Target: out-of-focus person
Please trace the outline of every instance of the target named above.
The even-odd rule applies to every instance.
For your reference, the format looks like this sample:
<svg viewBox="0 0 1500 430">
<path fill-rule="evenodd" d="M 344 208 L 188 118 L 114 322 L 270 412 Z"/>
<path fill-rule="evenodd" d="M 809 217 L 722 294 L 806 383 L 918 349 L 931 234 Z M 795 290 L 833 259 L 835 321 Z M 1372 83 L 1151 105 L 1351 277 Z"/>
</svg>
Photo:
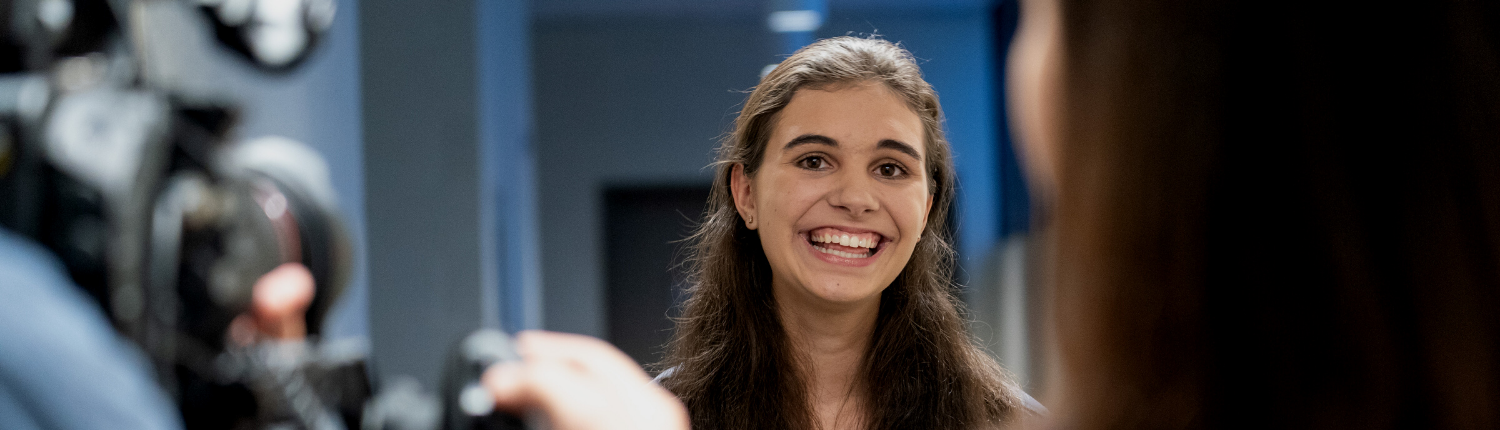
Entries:
<svg viewBox="0 0 1500 430">
<path fill-rule="evenodd" d="M 69 278 L 66 270 L 50 251 L 31 240 L 0 227 L 0 333 L 0 428 L 9 430 L 50 429 L 119 429 L 167 430 L 182 428 L 182 418 L 176 406 L 151 373 L 150 363 L 137 347 L 117 333 L 97 303 Z M 226 335 L 236 342 L 246 343 L 264 340 L 295 340 L 305 336 L 304 314 L 313 297 L 313 276 L 300 264 L 287 264 L 265 275 L 254 287 L 251 311 L 240 317 Z"/>
<path fill-rule="evenodd" d="M 1058 364 L 1048 398 L 1056 429 L 1185 428 L 1500 428 L 1500 220 L 1500 3 L 1456 0 L 1385 5 L 1311 1 L 1283 7 L 1240 1 L 1120 1 L 1024 0 L 1022 21 L 1013 49 L 1010 86 L 1029 169 L 1051 221 L 1043 234 L 1051 239 L 1050 294 Z"/>
<path fill-rule="evenodd" d="M 491 367 L 484 375 L 483 382 L 503 409 L 518 413 L 540 414 L 552 430 L 582 430 L 595 429 L 684 430 L 689 428 L 687 411 L 676 397 L 658 385 L 627 355 L 603 341 L 582 335 L 535 331 L 517 333 L 515 345 L 524 360 L 517 362 L 504 362 Z"/>
<path fill-rule="evenodd" d="M 181 420 L 172 401 L 151 376 L 148 360 L 131 344 L 117 334 L 95 302 L 70 280 L 61 263 L 44 247 L 0 227 L 0 315 L 0 380 L 0 428 L 20 430 L 129 428 L 155 430 L 181 428 Z"/>
</svg>

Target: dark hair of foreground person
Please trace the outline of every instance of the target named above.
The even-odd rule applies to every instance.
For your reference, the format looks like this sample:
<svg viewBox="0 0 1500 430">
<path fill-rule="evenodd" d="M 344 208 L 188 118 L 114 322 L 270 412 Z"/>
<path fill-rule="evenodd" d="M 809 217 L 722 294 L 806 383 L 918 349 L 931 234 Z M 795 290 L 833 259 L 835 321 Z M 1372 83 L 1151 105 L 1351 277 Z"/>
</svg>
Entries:
<svg viewBox="0 0 1500 430">
<path fill-rule="evenodd" d="M 1056 193 L 1047 204 L 1053 217 L 1052 320 L 1059 337 L 1061 404 L 1052 405 L 1061 429 L 1186 428 L 1500 428 L 1500 2 L 1438 1 L 1389 5 L 1323 2 L 1272 7 L 1260 1 L 1107 1 L 1059 0 L 1063 71 L 1056 126 Z"/>
</svg>

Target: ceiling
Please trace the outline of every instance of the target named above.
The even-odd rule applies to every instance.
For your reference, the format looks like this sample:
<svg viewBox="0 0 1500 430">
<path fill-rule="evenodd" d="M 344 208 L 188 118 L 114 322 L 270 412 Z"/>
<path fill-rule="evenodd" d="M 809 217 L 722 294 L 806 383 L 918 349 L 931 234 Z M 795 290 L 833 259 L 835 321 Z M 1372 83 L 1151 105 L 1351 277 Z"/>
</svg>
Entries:
<svg viewBox="0 0 1500 430">
<path fill-rule="evenodd" d="M 762 15 L 773 0 L 532 0 L 533 15 L 539 19 L 616 18 L 620 17 L 667 18 Z M 830 0 L 828 6 L 835 11 L 851 11 L 874 12 L 879 11 L 902 12 L 918 12 L 969 11 L 986 8 L 1003 0 Z"/>
</svg>

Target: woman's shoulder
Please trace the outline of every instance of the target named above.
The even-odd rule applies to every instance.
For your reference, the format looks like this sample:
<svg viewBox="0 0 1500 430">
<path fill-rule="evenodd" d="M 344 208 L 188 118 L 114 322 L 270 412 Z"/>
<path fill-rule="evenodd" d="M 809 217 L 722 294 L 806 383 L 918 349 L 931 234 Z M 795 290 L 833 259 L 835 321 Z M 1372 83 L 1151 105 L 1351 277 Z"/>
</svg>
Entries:
<svg viewBox="0 0 1500 430">
<path fill-rule="evenodd" d="M 652 383 L 660 386 L 666 378 L 670 378 L 669 377 L 676 372 L 677 367 L 674 366 L 663 371 L 654 378 L 653 377 Z M 1036 402 L 1033 399 L 1032 402 Z M 1027 398 L 1030 399 L 1029 395 Z"/>
<path fill-rule="evenodd" d="M 1036 415 L 1044 416 L 1048 414 L 1048 409 L 1028 393 L 1023 390 L 1016 390 L 1019 399 L 1023 407 L 1030 412 Z"/>
</svg>

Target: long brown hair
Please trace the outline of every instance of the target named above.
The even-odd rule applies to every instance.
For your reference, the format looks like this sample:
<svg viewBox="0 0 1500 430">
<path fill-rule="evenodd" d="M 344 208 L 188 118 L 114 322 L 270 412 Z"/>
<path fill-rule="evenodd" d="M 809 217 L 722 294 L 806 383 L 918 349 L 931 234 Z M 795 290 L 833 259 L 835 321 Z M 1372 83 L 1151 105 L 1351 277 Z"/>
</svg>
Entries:
<svg viewBox="0 0 1500 430">
<path fill-rule="evenodd" d="M 1120 1 L 1060 0 L 1063 70 L 1057 153 L 1055 322 L 1060 344 L 1066 428 L 1500 428 L 1500 220 L 1500 8 L 1495 2 L 1441 1 L 1410 3 L 1391 8 L 1301 4 L 1289 10 L 1255 2 L 1162 0 Z"/>
<path fill-rule="evenodd" d="M 869 390 L 870 429 L 922 428 L 951 429 L 994 427 L 1019 409 L 1018 389 L 968 335 L 951 278 L 954 262 L 952 239 L 947 233 L 948 209 L 954 197 L 954 175 L 950 152 L 941 127 L 941 109 L 936 95 L 907 51 L 885 40 L 840 37 L 819 41 L 796 52 L 768 74 L 750 94 L 735 124 L 735 131 L 720 144 L 715 181 L 704 220 L 690 239 L 691 288 L 662 367 L 674 369 L 663 385 L 680 397 L 688 409 L 695 429 L 815 428 L 807 386 L 788 340 L 771 292 L 771 270 L 756 233 L 746 228 L 734 205 L 730 190 L 730 176 L 735 165 L 742 165 L 751 178 L 760 166 L 776 116 L 798 90 L 869 81 L 882 83 L 902 97 L 924 122 L 926 165 L 934 200 L 925 231 L 905 269 L 883 293 L 872 345 L 866 356 L 862 385 Z"/>
</svg>

